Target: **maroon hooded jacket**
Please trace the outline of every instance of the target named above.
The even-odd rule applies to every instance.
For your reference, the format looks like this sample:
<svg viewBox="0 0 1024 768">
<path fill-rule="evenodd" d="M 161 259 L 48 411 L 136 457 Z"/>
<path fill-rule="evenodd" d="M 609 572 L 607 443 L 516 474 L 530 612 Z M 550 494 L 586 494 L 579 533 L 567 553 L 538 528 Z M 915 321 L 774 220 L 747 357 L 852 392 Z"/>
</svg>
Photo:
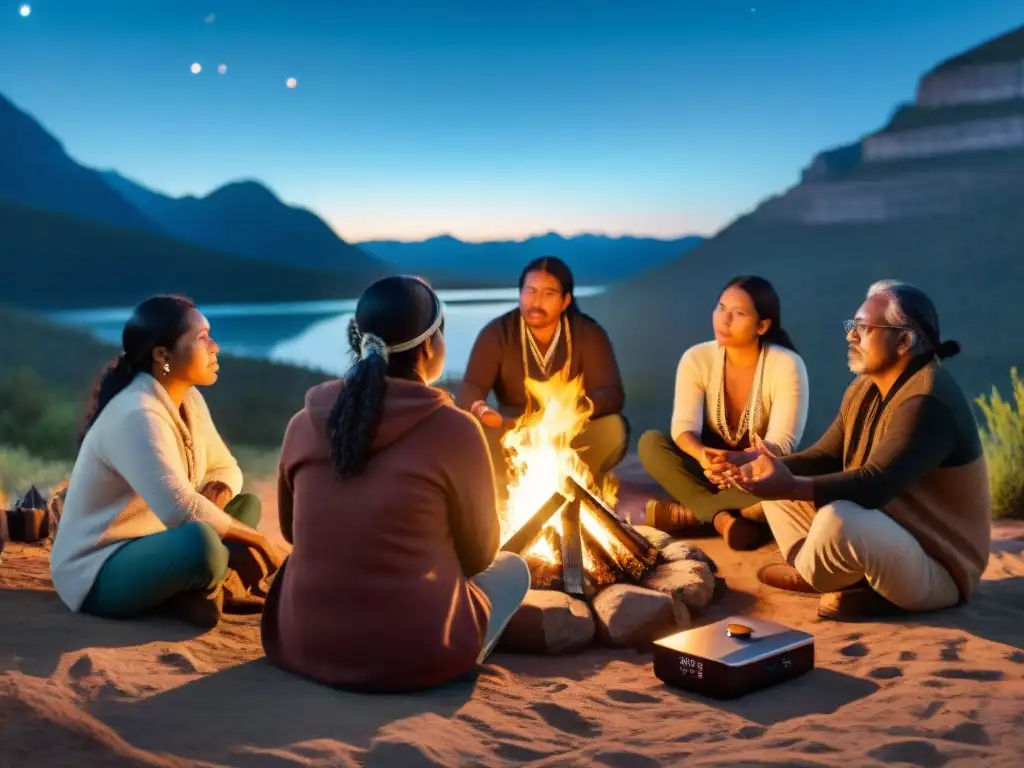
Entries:
<svg viewBox="0 0 1024 768">
<path fill-rule="evenodd" d="M 327 439 L 327 417 L 345 383 L 333 380 L 308 391 L 304 408 L 291 419 L 284 438 L 279 467 L 279 511 L 283 535 L 295 548 L 273 583 L 262 621 L 262 640 L 267 657 L 273 664 L 324 683 L 354 690 L 389 692 L 420 689 L 443 683 L 471 669 L 483 647 L 490 611 L 489 598 L 468 579 L 490 565 L 500 544 L 492 464 L 482 429 L 474 418 L 454 406 L 448 393 L 419 383 L 389 378 L 381 422 L 377 430 L 368 469 L 358 477 L 342 481 L 333 473 Z"/>
</svg>

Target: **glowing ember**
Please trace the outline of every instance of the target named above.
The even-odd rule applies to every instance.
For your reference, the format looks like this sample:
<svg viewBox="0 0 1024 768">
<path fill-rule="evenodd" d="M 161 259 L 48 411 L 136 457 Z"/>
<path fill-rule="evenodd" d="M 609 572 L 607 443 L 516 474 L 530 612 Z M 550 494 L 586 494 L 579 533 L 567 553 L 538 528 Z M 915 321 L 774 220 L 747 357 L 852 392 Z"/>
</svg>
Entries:
<svg viewBox="0 0 1024 768">
<path fill-rule="evenodd" d="M 562 369 L 545 382 L 526 379 L 526 391 L 540 407 L 525 413 L 501 441 L 508 455 L 511 479 L 508 499 L 502 521 L 502 543 L 506 541 L 529 520 L 554 492 L 565 489 L 565 478 L 572 477 L 581 485 L 593 491 L 611 507 L 617 502 L 614 481 L 605 481 L 605 488 L 598 489 L 588 468 L 571 444 L 585 426 L 593 411 L 593 404 L 586 398 L 582 376 L 569 380 L 567 369 Z M 582 528 L 607 552 L 617 554 L 622 548 L 599 522 L 585 500 L 580 511 Z M 560 561 L 549 536 L 541 535 L 525 554 L 553 563 Z M 597 566 L 588 550 L 584 548 L 584 568 L 590 572 Z M 557 514 L 546 524 L 562 534 L 561 514 Z"/>
</svg>

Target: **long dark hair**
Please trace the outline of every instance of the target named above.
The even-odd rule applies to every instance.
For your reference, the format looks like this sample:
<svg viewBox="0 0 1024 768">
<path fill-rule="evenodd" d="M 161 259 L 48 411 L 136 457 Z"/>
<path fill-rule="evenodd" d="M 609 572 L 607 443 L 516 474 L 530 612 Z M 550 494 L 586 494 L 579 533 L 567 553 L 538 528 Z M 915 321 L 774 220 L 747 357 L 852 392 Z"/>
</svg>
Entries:
<svg viewBox="0 0 1024 768">
<path fill-rule="evenodd" d="M 553 276 L 560 284 L 563 297 L 567 294 L 572 294 L 571 302 L 565 311 L 570 316 L 580 314 L 580 310 L 576 301 L 574 276 L 569 266 L 562 260 L 554 256 L 543 256 L 533 260 L 525 266 L 520 275 L 518 286 L 520 293 L 523 288 L 528 274 L 535 272 L 544 272 Z"/>
<path fill-rule="evenodd" d="M 382 416 L 388 377 L 417 380 L 416 368 L 422 343 L 406 351 L 392 352 L 381 348 L 377 340 L 387 347 L 408 343 L 427 331 L 440 319 L 439 332 L 443 332 L 440 301 L 427 283 L 419 278 L 407 276 L 391 276 L 373 283 L 362 295 L 357 304 L 355 315 L 348 328 L 349 342 L 356 360 L 345 376 L 345 383 L 329 415 L 327 430 L 333 468 L 340 478 L 349 478 L 361 474 L 369 464 L 371 447 Z"/>
<path fill-rule="evenodd" d="M 153 362 L 153 351 L 158 347 L 172 348 L 189 328 L 190 312 L 195 309 L 195 304 L 187 297 L 175 295 L 157 295 L 147 299 L 135 307 L 122 332 L 122 352 L 100 372 L 86 406 L 82 429 L 79 436 L 79 445 L 83 441 L 88 431 L 106 406 L 115 396 L 130 384 L 139 372 L 152 372 Z"/>
<path fill-rule="evenodd" d="M 732 287 L 736 287 L 744 291 L 750 297 L 756 312 L 760 320 L 771 320 L 769 330 L 761 337 L 763 343 L 773 344 L 793 351 L 797 351 L 788 333 L 784 328 L 781 321 L 781 303 L 778 295 L 774 287 L 768 280 L 756 275 L 742 275 L 733 278 L 723 287 L 722 292 Z"/>
</svg>

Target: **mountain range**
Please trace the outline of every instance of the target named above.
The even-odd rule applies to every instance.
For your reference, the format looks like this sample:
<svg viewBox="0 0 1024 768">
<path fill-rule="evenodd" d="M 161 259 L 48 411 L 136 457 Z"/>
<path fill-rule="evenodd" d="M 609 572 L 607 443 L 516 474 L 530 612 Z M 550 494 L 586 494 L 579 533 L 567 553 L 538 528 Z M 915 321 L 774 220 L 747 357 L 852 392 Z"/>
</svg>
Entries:
<svg viewBox="0 0 1024 768">
<path fill-rule="evenodd" d="M 588 300 L 588 311 L 607 324 L 626 381 L 627 410 L 636 435 L 649 428 L 668 429 L 675 372 L 680 356 L 691 345 L 712 337 L 711 310 L 724 284 L 736 274 L 755 273 L 772 280 L 782 299 L 782 318 L 809 370 L 810 412 L 804 443 L 815 440 L 829 423 L 852 376 L 847 367 L 843 321 L 854 314 L 872 282 L 893 277 L 917 284 L 930 294 L 938 308 L 943 336 L 961 341 L 963 354 L 946 362 L 970 397 L 1008 386 L 1011 366 L 1024 367 L 1020 328 L 1024 327 L 1024 259 L 1024 95 L 1019 74 L 1024 55 L 1024 26 L 937 65 L 921 78 L 914 101 L 899 106 L 885 126 L 849 144 L 817 154 L 794 187 L 771 197 L 686 256 L 627 281 L 602 296 Z"/>
<path fill-rule="evenodd" d="M 286 204 L 258 180 L 231 181 L 203 197 L 165 195 L 113 170 L 98 171 L 71 159 L 60 142 L 35 119 L 0 95 L 0 219 L 5 229 L 0 251 L 7 269 L 0 299 L 11 303 L 42 302 L 49 308 L 79 307 L 97 303 L 134 301 L 140 296 L 174 286 L 203 301 L 293 300 L 354 297 L 373 279 L 396 271 L 421 273 L 441 288 L 507 285 L 515 281 L 523 264 L 535 256 L 550 253 L 564 257 L 580 274 L 579 281 L 605 284 L 632 275 L 685 253 L 699 238 L 666 241 L 638 238 L 612 238 L 591 235 L 571 238 L 549 235 L 520 242 L 464 243 L 453 238 L 436 238 L 417 243 L 348 243 L 311 210 Z M 84 292 L 77 277 L 107 270 L 123 279 Z"/>
<path fill-rule="evenodd" d="M 634 237 L 610 237 L 592 234 L 568 237 L 552 232 L 520 241 L 466 242 L 450 236 L 441 236 L 418 242 L 370 241 L 357 243 L 360 248 L 379 257 L 402 271 L 423 271 L 429 274 L 457 269 L 459 274 L 484 284 L 509 285 L 516 283 L 523 266 L 533 259 L 545 255 L 557 255 L 571 267 L 578 285 L 614 283 L 678 258 L 703 241 L 702 237 L 692 236 L 669 240 Z"/>
</svg>

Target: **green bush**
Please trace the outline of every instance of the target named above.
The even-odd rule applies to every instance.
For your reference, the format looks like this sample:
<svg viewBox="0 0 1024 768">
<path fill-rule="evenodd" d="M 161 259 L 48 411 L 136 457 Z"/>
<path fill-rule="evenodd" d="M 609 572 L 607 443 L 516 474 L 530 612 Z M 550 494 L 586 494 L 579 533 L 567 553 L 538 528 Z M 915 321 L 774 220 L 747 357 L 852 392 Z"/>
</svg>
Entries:
<svg viewBox="0 0 1024 768">
<path fill-rule="evenodd" d="M 36 486 L 43 495 L 47 496 L 52 488 L 69 477 L 72 466 L 71 462 L 63 461 L 50 461 L 38 458 L 22 448 L 0 447 L 0 497 L 5 496 L 12 500 L 17 496 L 23 495 L 32 485 Z"/>
<path fill-rule="evenodd" d="M 1024 518 L 1024 382 L 1019 377 L 1015 367 L 1011 372 L 1011 400 L 1004 400 L 994 386 L 988 399 L 983 394 L 976 401 L 984 416 L 986 424 L 980 430 L 989 473 L 992 504 L 992 514 L 994 518 Z"/>
<path fill-rule="evenodd" d="M 0 381 L 0 445 L 11 446 L 23 449 L 34 456 L 46 460 L 72 460 L 76 453 L 76 432 L 80 418 L 81 404 L 56 394 L 33 370 L 19 368 Z"/>
</svg>

